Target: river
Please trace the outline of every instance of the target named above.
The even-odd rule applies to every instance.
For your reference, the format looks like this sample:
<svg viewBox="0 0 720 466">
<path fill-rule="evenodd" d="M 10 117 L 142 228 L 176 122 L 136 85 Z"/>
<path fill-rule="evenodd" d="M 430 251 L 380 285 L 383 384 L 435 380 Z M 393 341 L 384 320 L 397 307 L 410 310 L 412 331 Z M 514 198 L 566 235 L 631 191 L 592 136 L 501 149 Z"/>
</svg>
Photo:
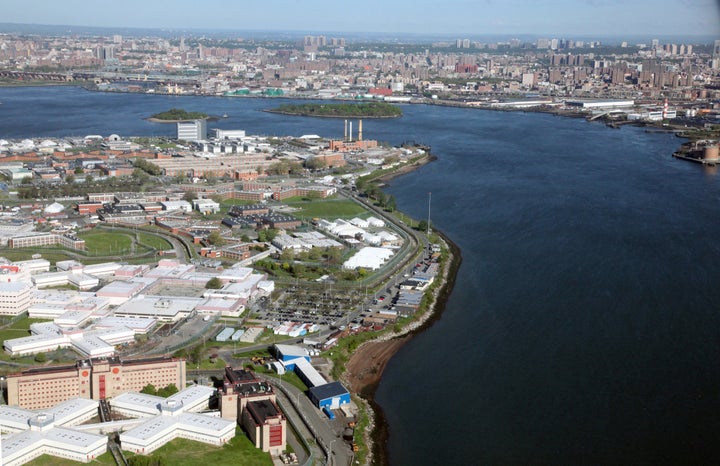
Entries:
<svg viewBox="0 0 720 466">
<path fill-rule="evenodd" d="M 700 464 L 720 461 L 720 312 L 720 186 L 716 172 L 670 157 L 681 141 L 670 134 L 649 134 L 638 128 L 611 129 L 601 124 L 543 114 L 495 112 L 470 109 L 404 105 L 402 119 L 363 121 L 364 136 L 396 144 L 408 139 L 430 145 L 438 160 L 392 181 L 386 191 L 396 196 L 399 208 L 421 219 L 427 215 L 428 193 L 432 192 L 431 221 L 462 249 L 463 262 L 442 319 L 402 348 L 387 367 L 376 396 L 389 422 L 389 458 L 392 465 L 481 464 Z M 0 88 L 0 138 L 101 135 L 175 135 L 174 126 L 147 122 L 142 118 L 175 107 L 229 117 L 208 126 L 244 130 L 249 134 L 342 137 L 343 121 L 283 116 L 259 111 L 279 104 L 271 100 L 94 93 L 71 87 Z"/>
</svg>

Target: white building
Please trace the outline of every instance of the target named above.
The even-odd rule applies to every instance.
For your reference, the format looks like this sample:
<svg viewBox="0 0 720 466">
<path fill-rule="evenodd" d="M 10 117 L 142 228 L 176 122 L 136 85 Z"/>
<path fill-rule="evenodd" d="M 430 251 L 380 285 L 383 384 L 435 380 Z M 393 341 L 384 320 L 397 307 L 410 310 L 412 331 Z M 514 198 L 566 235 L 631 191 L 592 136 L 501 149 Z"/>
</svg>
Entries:
<svg viewBox="0 0 720 466">
<path fill-rule="evenodd" d="M 194 141 L 199 141 L 207 139 L 207 125 L 205 120 L 195 120 L 191 122 L 177 122 L 177 140 Z"/>
<path fill-rule="evenodd" d="M 246 134 L 245 130 L 230 130 L 214 129 L 216 139 L 220 139 L 237 140 L 244 138 Z"/>
<path fill-rule="evenodd" d="M 196 210 L 203 214 L 216 213 L 220 211 L 220 204 L 216 202 L 211 199 L 193 199 L 193 205 Z"/>
<path fill-rule="evenodd" d="M 28 283 L 11 281 L 9 282 L 0 282 L 0 315 L 15 316 L 27 311 L 31 305 L 32 288 Z"/>
<path fill-rule="evenodd" d="M 42 412 L 35 412 L 16 407 L 0 406 L 0 431 L 4 433 L 0 457 L 4 466 L 14 466 L 26 463 L 44 454 L 86 463 L 105 453 L 107 446 L 107 436 L 89 433 L 69 428 L 87 421 L 97 414 L 98 401 L 94 400 L 77 398 L 69 400 Z"/>
<path fill-rule="evenodd" d="M 130 417 L 148 418 L 148 420 L 120 435 L 122 448 L 139 454 L 149 454 L 175 438 L 184 438 L 214 445 L 221 446 L 235 436 L 236 421 L 195 413 L 208 409 L 210 399 L 215 393 L 214 388 L 196 385 L 188 388 L 166 399 L 139 393 L 124 393 L 112 399 L 111 404 L 114 411 Z"/>
<path fill-rule="evenodd" d="M 177 201 L 164 201 L 160 202 L 160 203 L 165 211 L 179 211 L 188 213 L 192 211 L 192 205 L 188 202 L 184 200 L 179 200 Z"/>
<path fill-rule="evenodd" d="M 130 300 L 118 307 L 115 311 L 115 316 L 120 317 L 134 317 L 153 318 L 163 322 L 175 322 L 189 316 L 195 309 L 195 307 L 205 300 L 199 298 L 183 297 L 149 296 L 140 295 Z"/>
<path fill-rule="evenodd" d="M 358 251 L 355 255 L 350 258 L 343 264 L 343 268 L 349 270 L 361 268 L 375 270 L 379 268 L 393 255 L 392 249 L 373 247 L 364 247 Z"/>
</svg>

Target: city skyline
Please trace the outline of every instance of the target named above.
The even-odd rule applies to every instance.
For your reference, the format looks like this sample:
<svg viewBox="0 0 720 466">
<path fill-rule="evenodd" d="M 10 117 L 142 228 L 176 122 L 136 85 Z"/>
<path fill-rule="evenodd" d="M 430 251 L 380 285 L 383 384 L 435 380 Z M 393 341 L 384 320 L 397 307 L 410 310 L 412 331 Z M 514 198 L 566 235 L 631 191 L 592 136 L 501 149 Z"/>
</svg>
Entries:
<svg viewBox="0 0 720 466">
<path fill-rule="evenodd" d="M 572 35 L 621 36 L 720 36 L 720 4 L 712 0 L 640 0 L 629 2 L 614 0 L 585 0 L 581 2 L 566 0 L 539 2 L 524 0 L 503 1 L 487 0 L 476 2 L 465 0 L 451 0 L 438 9 L 437 3 L 425 0 L 385 2 L 370 0 L 357 4 L 315 0 L 279 2 L 263 2 L 252 0 L 238 4 L 216 0 L 204 2 L 201 10 L 194 1 L 178 0 L 173 2 L 107 1 L 67 0 L 58 2 L 6 0 L 3 6 L 3 22 L 8 23 L 94 27 L 191 29 L 254 31 L 340 31 L 363 33 L 383 33 L 474 36 L 500 34 L 564 36 Z"/>
</svg>

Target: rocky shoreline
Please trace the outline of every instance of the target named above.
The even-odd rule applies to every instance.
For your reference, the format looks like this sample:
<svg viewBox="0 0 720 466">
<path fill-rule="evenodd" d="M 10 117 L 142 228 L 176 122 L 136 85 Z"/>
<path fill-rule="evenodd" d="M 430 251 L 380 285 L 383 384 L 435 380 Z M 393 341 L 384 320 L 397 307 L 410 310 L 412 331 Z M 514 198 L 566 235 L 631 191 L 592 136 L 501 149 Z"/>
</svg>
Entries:
<svg viewBox="0 0 720 466">
<path fill-rule="evenodd" d="M 369 419 L 369 429 L 365 439 L 369 451 L 366 464 L 387 465 L 389 461 L 387 446 L 389 435 L 389 430 L 382 409 L 375 400 L 375 394 L 385 368 L 390 360 L 410 339 L 433 325 L 435 321 L 441 318 L 447 301 L 454 287 L 456 278 L 462 260 L 460 248 L 440 232 L 436 232 L 447 247 L 449 254 L 442 271 L 440 285 L 433 294 L 433 299 L 427 311 L 417 320 L 410 323 L 399 332 L 386 334 L 362 344 L 352 355 L 348 361 L 343 379 L 350 388 L 351 392 L 359 396 L 366 405 Z"/>
</svg>

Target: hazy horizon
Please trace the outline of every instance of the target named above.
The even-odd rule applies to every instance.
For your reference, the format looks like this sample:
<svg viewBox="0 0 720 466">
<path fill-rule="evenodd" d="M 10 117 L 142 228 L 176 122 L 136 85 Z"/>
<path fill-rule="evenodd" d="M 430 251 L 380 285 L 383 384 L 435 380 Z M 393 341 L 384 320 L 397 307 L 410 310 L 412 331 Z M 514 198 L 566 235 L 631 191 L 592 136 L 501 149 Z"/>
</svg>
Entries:
<svg viewBox="0 0 720 466">
<path fill-rule="evenodd" d="M 54 25 L 35 23 L 12 23 L 0 22 L 0 34 L 64 35 L 97 36 L 116 34 L 130 37 L 155 36 L 168 38 L 202 36 L 221 38 L 234 38 L 262 40 L 298 40 L 307 35 L 324 35 L 328 37 L 342 37 L 353 42 L 379 42 L 418 43 L 454 41 L 458 39 L 468 39 L 481 42 L 500 42 L 518 39 L 526 43 L 534 43 L 538 38 L 600 41 L 604 44 L 618 44 L 624 40 L 630 45 L 645 43 L 649 44 L 652 39 L 658 39 L 661 43 L 676 42 L 711 44 L 715 39 L 720 39 L 720 35 L 699 34 L 683 34 L 635 35 L 629 34 L 607 35 L 595 35 L 587 33 L 564 35 L 520 33 L 516 34 L 500 33 L 490 34 L 428 33 L 376 32 L 350 31 L 311 30 L 212 29 L 196 28 L 125 27 L 68 25 Z"/>
<path fill-rule="evenodd" d="M 543 2 L 524 0 L 448 0 L 439 7 L 437 3 L 426 0 L 397 0 L 393 2 L 370 0 L 357 4 L 315 0 L 262 1 L 250 0 L 238 4 L 216 0 L 208 0 L 200 4 L 187 0 L 144 2 L 133 0 L 119 2 L 107 0 L 69 0 L 50 2 L 39 0 L 3 0 L 3 24 L 65 27 L 70 28 L 157 29 L 177 31 L 282 32 L 299 34 L 317 32 L 359 35 L 415 35 L 428 37 L 469 38 L 477 37 L 516 36 L 582 38 L 601 37 L 636 38 L 683 37 L 720 37 L 720 3 L 713 0 L 636 0 L 625 2 L 618 0 L 550 0 Z"/>
</svg>

